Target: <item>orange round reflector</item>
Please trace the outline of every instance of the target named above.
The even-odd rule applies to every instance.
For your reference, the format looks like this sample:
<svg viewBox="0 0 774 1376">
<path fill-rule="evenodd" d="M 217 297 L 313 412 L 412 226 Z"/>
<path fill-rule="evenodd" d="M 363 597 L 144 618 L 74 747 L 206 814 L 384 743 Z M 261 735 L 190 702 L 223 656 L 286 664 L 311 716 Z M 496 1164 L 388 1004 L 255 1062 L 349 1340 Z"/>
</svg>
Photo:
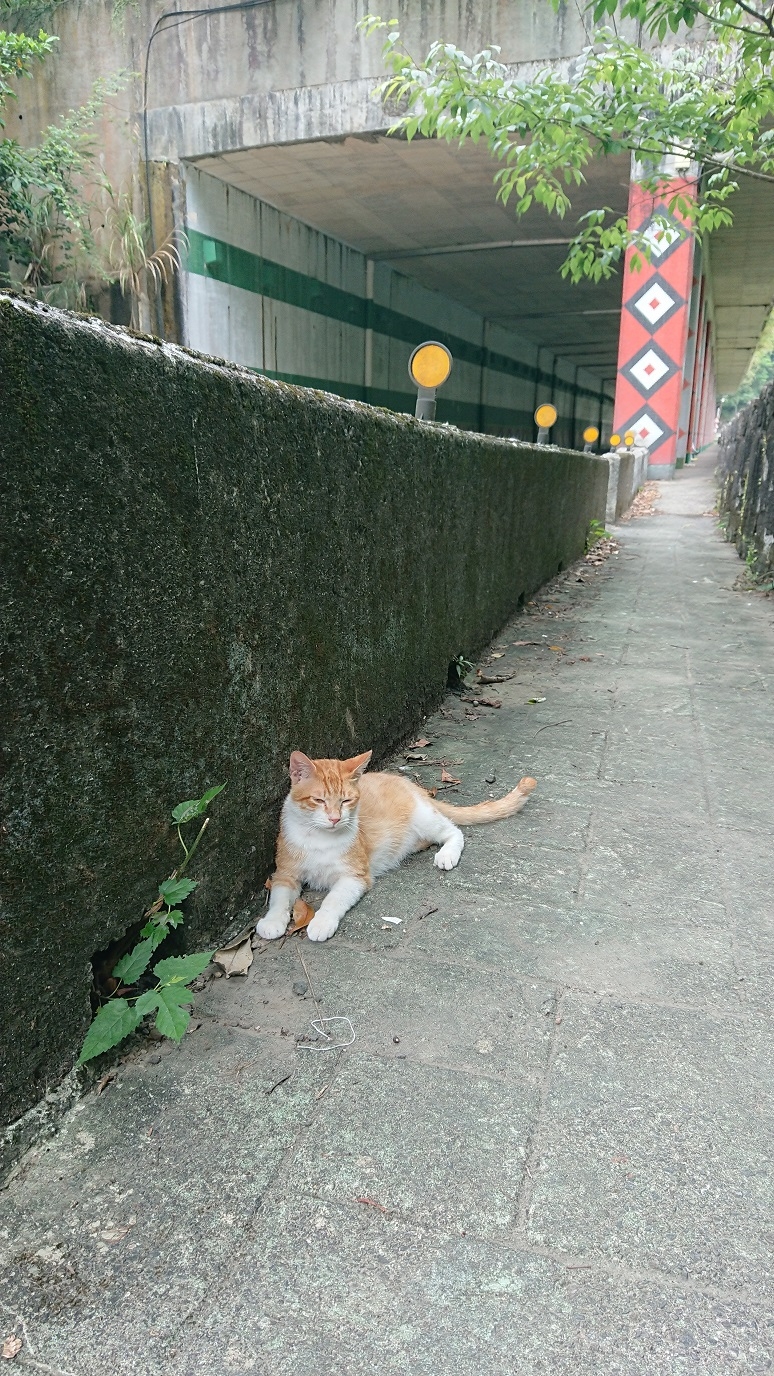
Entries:
<svg viewBox="0 0 774 1376">
<path fill-rule="evenodd" d="M 539 405 L 534 414 L 535 423 L 542 429 L 551 427 L 555 422 L 557 418 L 557 412 L 556 407 L 549 403 Z"/>
<path fill-rule="evenodd" d="M 624 436 L 624 443 L 629 447 L 633 445 L 635 440 L 634 432 L 627 431 Z"/>
<path fill-rule="evenodd" d="M 413 351 L 409 363 L 409 373 L 415 385 L 426 388 L 435 388 L 441 386 L 449 377 L 452 367 L 452 355 L 444 345 L 436 342 L 428 342 L 419 346 Z"/>
<path fill-rule="evenodd" d="M 583 440 L 587 443 L 594 443 L 599 437 L 599 432 L 598 427 L 590 426 L 583 430 Z"/>
<path fill-rule="evenodd" d="M 610 438 L 610 446 L 616 446 L 621 443 L 621 437 L 617 434 L 613 434 Z"/>
</svg>

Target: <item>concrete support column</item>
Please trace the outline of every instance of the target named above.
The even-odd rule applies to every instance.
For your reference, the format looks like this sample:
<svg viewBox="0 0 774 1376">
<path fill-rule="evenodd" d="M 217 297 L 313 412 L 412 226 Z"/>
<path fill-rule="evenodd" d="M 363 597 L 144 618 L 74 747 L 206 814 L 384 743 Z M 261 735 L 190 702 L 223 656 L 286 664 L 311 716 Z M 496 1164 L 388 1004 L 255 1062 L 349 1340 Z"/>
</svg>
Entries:
<svg viewBox="0 0 774 1376">
<path fill-rule="evenodd" d="M 676 467 L 681 469 L 690 450 L 689 438 L 692 401 L 696 385 L 699 323 L 703 304 L 703 291 L 704 287 L 701 250 L 700 245 L 695 245 L 694 252 L 692 287 L 689 307 L 688 326 L 683 373 L 680 409 L 676 448 Z"/>
<path fill-rule="evenodd" d="M 705 374 L 705 356 L 707 340 L 706 301 L 706 293 L 703 292 L 697 327 L 697 336 L 694 377 L 691 400 L 691 410 L 689 428 L 689 452 L 694 454 L 701 446 L 701 418 L 703 389 Z"/>
<path fill-rule="evenodd" d="M 667 204 L 675 194 L 690 195 L 696 180 L 666 170 L 657 195 L 645 189 L 636 179 L 636 166 L 630 186 L 628 217 L 629 228 L 645 233 L 651 245 L 651 262 L 644 262 L 639 272 L 630 268 L 635 249 L 628 249 L 625 261 L 614 422 L 616 433 L 634 432 L 636 441 L 649 449 L 649 478 L 671 478 L 674 473 L 678 447 L 692 285 L 694 240 L 677 211 L 670 211 Z M 663 232 L 653 221 L 657 213 L 671 221 L 671 230 Z"/>
</svg>

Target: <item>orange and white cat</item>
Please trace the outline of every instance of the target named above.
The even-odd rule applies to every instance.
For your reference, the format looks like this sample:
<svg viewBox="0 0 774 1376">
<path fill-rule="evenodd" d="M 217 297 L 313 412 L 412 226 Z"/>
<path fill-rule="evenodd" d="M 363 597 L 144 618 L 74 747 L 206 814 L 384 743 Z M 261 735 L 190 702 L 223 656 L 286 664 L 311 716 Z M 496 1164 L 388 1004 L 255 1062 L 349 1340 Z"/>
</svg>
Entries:
<svg viewBox="0 0 774 1376">
<path fill-rule="evenodd" d="M 335 933 L 344 914 L 357 903 L 378 876 L 399 865 L 406 856 L 435 844 L 440 846 L 433 863 L 445 871 L 458 865 L 465 839 L 458 825 L 485 823 L 509 817 L 522 809 L 537 782 L 527 776 L 505 797 L 471 806 L 452 806 L 439 801 L 408 780 L 390 773 L 364 774 L 371 757 L 371 751 L 347 760 L 312 759 L 295 750 L 290 757 L 291 790 L 283 805 L 269 905 L 266 915 L 256 924 L 259 936 L 269 939 L 281 938 L 288 926 L 293 906 L 304 884 L 329 891 L 306 930 L 309 940 L 325 941 Z"/>
</svg>

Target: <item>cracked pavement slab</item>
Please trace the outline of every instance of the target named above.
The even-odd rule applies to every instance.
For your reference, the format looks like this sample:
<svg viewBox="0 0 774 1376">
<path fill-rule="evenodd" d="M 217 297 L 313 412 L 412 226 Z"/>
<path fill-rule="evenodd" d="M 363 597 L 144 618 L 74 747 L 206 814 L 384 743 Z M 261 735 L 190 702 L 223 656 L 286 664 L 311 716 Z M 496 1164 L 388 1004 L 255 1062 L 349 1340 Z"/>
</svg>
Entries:
<svg viewBox="0 0 774 1376">
<path fill-rule="evenodd" d="M 75 1376 L 185 1376 L 366 1374 L 492 1376 L 759 1376 L 774 1369 L 771 998 L 774 946 L 772 831 L 774 600 L 734 587 L 741 565 L 712 520 L 711 455 L 660 488 L 658 513 L 616 529 L 620 553 L 562 575 L 502 631 L 478 664 L 508 678 L 485 689 L 502 708 L 477 707 L 451 695 L 418 730 L 427 762 L 388 761 L 437 786 L 443 760 L 460 783 L 443 791 L 447 802 L 471 803 L 508 790 L 525 773 L 539 785 L 522 815 L 470 830 L 459 868 L 441 874 L 424 852 L 380 880 L 328 943 L 315 947 L 300 936 L 259 948 L 247 977 L 213 979 L 196 999 L 195 1030 L 178 1046 L 151 1042 L 121 1056 L 115 1080 L 74 1104 L 54 1135 L 29 1151 L 0 1199 L 0 1336 L 23 1336 L 11 1369 Z M 319 1014 L 351 1019 L 353 1045 L 322 1051 L 309 1024 Z"/>
</svg>

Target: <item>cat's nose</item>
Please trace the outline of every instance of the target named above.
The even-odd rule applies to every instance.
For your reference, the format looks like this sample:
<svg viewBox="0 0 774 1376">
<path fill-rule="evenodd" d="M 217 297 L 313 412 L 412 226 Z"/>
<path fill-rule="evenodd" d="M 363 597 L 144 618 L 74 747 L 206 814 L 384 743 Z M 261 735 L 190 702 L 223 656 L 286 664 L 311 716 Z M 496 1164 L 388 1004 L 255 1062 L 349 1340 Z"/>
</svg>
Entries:
<svg viewBox="0 0 774 1376">
<path fill-rule="evenodd" d="M 329 820 L 334 827 L 339 821 L 340 823 L 341 817 L 339 816 L 329 816 Z"/>
</svg>

